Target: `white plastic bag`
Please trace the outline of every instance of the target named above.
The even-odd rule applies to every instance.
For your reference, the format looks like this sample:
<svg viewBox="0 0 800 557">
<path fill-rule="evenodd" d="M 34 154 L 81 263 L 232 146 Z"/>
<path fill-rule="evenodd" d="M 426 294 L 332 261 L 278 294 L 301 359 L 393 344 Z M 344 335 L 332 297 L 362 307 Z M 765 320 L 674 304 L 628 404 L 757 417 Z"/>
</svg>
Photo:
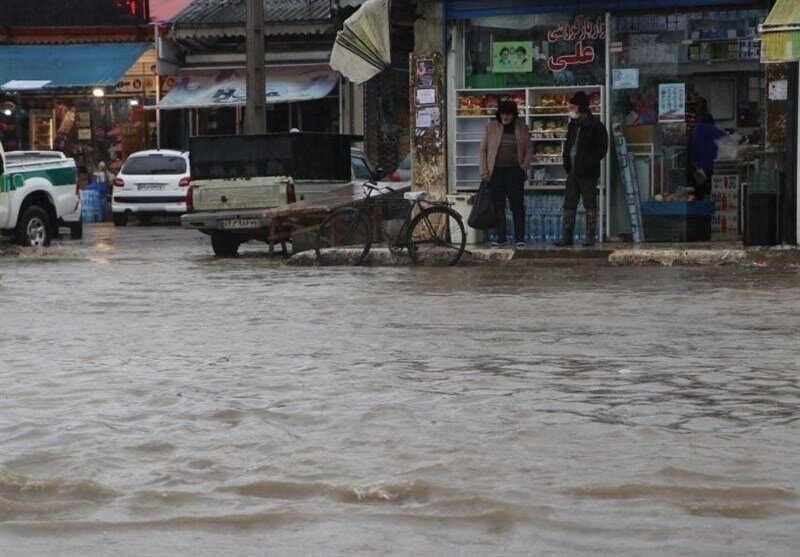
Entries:
<svg viewBox="0 0 800 557">
<path fill-rule="evenodd" d="M 738 152 L 742 137 L 738 132 L 733 134 L 723 136 L 715 140 L 715 142 L 718 148 L 716 160 L 733 160 L 738 159 Z"/>
</svg>

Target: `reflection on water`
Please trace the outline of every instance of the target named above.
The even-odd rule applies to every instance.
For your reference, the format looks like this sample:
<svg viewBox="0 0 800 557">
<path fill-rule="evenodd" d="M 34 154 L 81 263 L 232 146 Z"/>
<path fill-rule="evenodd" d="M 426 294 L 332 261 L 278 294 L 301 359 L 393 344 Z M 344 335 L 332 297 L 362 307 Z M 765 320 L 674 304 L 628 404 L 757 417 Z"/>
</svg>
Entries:
<svg viewBox="0 0 800 557">
<path fill-rule="evenodd" d="M 387 554 L 392 555 L 793 555 L 800 542 L 798 386 L 799 275 L 760 269 L 464 267 L 452 269 L 380 268 L 288 268 L 256 251 L 234 260 L 213 259 L 205 237 L 176 228 L 91 229 L 84 243 L 0 259 L 0 443 L 0 503 L 4 554 L 21 555 L 123 555 Z"/>
</svg>

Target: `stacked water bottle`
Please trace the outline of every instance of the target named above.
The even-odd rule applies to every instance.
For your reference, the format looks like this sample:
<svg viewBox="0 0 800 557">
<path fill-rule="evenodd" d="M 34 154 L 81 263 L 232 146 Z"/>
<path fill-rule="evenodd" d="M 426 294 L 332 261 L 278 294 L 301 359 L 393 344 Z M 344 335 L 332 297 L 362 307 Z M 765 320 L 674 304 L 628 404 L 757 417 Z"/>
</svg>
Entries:
<svg viewBox="0 0 800 557">
<path fill-rule="evenodd" d="M 88 184 L 80 193 L 81 197 L 81 222 L 86 223 L 103 222 L 106 217 L 106 188 L 105 184 L 97 183 Z"/>
<path fill-rule="evenodd" d="M 525 196 L 526 225 L 525 240 L 528 244 L 551 244 L 561 238 L 563 227 L 563 194 L 534 194 Z M 586 220 L 585 209 L 580 201 L 577 210 L 574 237 L 575 244 L 584 242 L 586 237 Z M 506 212 L 506 228 L 509 234 L 513 234 L 513 216 L 507 207 Z M 495 231 L 491 230 L 485 234 L 485 241 L 498 241 Z M 511 242 L 513 238 L 507 238 L 506 241 Z"/>
<path fill-rule="evenodd" d="M 557 240 L 561 237 L 563 228 L 563 204 L 564 196 L 560 194 L 536 194 L 526 196 L 526 217 L 527 221 L 526 232 L 526 242 L 531 243 L 537 243 L 550 244 Z M 584 206 L 580 202 L 577 211 L 574 237 L 575 243 L 584 242 L 586 234 L 586 219 Z"/>
</svg>

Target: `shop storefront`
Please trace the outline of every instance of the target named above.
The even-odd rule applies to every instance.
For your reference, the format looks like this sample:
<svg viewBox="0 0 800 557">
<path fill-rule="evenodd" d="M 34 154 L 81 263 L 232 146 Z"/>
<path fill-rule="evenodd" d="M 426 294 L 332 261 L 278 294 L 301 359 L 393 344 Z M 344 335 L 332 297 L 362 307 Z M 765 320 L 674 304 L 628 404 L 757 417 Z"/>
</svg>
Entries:
<svg viewBox="0 0 800 557">
<path fill-rule="evenodd" d="M 24 45 L 0 46 L 0 129 L 4 146 L 9 150 L 22 149 L 58 150 L 75 159 L 83 181 L 102 160 L 112 170 L 118 167 L 129 153 L 150 147 L 154 124 L 148 121 L 144 106 L 155 99 L 155 75 L 152 70 L 153 51 L 144 43 L 122 44 L 58 45 Z"/>
<path fill-rule="evenodd" d="M 578 89 L 590 94 L 592 109 L 606 124 L 613 143 L 613 126 L 618 124 L 632 152 L 642 201 L 663 200 L 688 201 L 694 199 L 696 156 L 705 150 L 691 147 L 695 124 L 713 117 L 717 128 L 732 137 L 723 156 L 734 156 L 707 169 L 707 181 L 697 193 L 716 203 L 712 223 L 715 237 L 738 238 L 741 232 L 739 192 L 764 145 L 764 72 L 759 62 L 760 44 L 757 29 L 768 13 L 765 6 L 733 2 L 707 2 L 676 1 L 674 9 L 660 11 L 661 2 L 623 0 L 590 3 L 580 1 L 544 2 L 451 0 L 445 3 L 445 12 L 455 45 L 449 61 L 454 68 L 449 100 L 450 192 L 472 191 L 478 187 L 477 157 L 482 128 L 499 100 L 514 99 L 531 130 L 535 153 L 526 188 L 527 241 L 547 243 L 558 237 L 565 176 L 560 162 L 567 121 L 565 102 Z M 603 215 L 597 232 L 607 239 L 629 238 L 631 223 L 614 147 L 607 156 L 598 186 Z M 579 217 L 577 236 L 584 234 Z"/>
<path fill-rule="evenodd" d="M 294 127 L 306 131 L 339 132 L 339 75 L 326 65 L 316 64 L 285 66 L 266 66 L 267 130 L 272 131 L 288 131 Z M 246 70 L 240 66 L 214 69 L 183 69 L 176 78 L 171 89 L 154 108 L 166 113 L 180 111 L 187 115 L 186 138 L 191 135 L 222 134 L 242 133 L 244 109 L 246 102 Z"/>
</svg>

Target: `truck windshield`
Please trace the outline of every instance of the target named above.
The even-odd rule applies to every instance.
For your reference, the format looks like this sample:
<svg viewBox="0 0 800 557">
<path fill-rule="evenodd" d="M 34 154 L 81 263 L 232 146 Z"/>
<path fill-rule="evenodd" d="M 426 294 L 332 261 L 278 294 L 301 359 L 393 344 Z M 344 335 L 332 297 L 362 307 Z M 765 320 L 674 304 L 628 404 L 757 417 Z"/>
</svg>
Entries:
<svg viewBox="0 0 800 557">
<path fill-rule="evenodd" d="M 368 165 L 366 160 L 358 156 L 352 155 L 351 161 L 353 172 L 356 179 L 361 180 L 372 180 L 374 177 L 374 173 Z"/>
<path fill-rule="evenodd" d="M 123 166 L 121 172 L 128 175 L 165 175 L 182 174 L 186 172 L 186 162 L 184 158 L 179 156 L 159 155 L 149 155 L 145 156 L 130 157 Z"/>
</svg>

